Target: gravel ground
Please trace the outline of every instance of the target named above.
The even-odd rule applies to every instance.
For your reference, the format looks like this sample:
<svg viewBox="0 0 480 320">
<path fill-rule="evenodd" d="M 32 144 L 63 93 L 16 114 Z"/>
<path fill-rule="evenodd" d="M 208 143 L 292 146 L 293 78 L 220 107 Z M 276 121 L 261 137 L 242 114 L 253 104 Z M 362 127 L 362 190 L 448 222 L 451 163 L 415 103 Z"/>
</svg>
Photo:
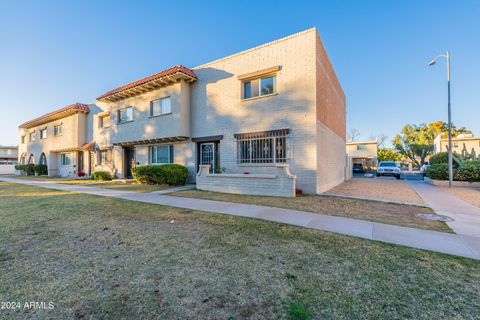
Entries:
<svg viewBox="0 0 480 320">
<path fill-rule="evenodd" d="M 458 198 L 475 206 L 480 207 L 480 188 L 469 188 L 457 187 L 459 188 L 452 187 L 451 189 L 447 188 L 441 188 L 445 191 Z"/>
<path fill-rule="evenodd" d="M 423 201 L 409 185 L 404 181 L 391 178 L 352 178 L 352 179 L 324 193 L 346 196 L 364 197 L 370 199 L 395 201 L 405 203 L 410 203 L 422 205 L 426 205 Z"/>
</svg>

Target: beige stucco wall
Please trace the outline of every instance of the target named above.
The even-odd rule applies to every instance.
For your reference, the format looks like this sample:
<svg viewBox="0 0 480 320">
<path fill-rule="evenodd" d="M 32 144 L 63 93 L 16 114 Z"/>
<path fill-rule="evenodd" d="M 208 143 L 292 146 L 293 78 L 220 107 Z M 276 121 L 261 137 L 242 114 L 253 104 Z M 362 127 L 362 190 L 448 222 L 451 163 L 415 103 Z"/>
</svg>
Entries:
<svg viewBox="0 0 480 320">
<path fill-rule="evenodd" d="M 190 137 L 189 100 L 189 95 L 190 85 L 183 81 L 178 83 L 113 103 L 109 104 L 111 115 L 111 125 L 108 131 L 110 135 L 109 139 L 111 144 L 122 142 L 135 141 L 156 138 L 183 136 Z M 171 97 L 171 105 L 172 113 L 154 117 L 150 117 L 150 102 L 164 97 Z M 133 121 L 125 123 L 119 124 L 117 111 L 130 106 L 133 106 Z"/>
<path fill-rule="evenodd" d="M 364 143 L 361 142 L 357 143 L 348 143 L 346 146 L 347 153 L 350 157 L 355 158 L 376 158 L 377 156 L 378 147 L 376 142 L 368 143 Z M 368 149 L 364 150 L 357 150 L 358 145 L 364 146 Z"/>
<path fill-rule="evenodd" d="M 477 155 L 477 157 L 480 153 L 480 138 L 476 139 L 453 139 L 452 142 L 452 150 L 457 153 L 461 154 L 465 144 L 466 149 L 469 154 L 471 153 L 472 149 L 474 149 Z M 448 140 L 437 140 L 435 144 L 435 152 L 446 152 L 448 149 Z M 456 142 L 457 146 L 454 146 Z"/>
</svg>

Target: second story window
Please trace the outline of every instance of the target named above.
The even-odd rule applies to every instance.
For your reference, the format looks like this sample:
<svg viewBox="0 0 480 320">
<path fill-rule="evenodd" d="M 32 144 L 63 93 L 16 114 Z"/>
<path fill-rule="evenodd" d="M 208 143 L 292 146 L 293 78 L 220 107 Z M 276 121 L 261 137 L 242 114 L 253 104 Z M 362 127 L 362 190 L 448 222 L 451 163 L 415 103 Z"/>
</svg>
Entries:
<svg viewBox="0 0 480 320">
<path fill-rule="evenodd" d="M 255 97 L 268 95 L 271 94 L 276 93 L 276 75 L 269 75 L 261 78 L 245 80 L 242 84 L 243 88 L 243 94 L 242 98 L 247 99 Z"/>
<path fill-rule="evenodd" d="M 118 111 L 118 123 L 123 123 L 133 121 L 133 107 L 129 107 L 119 110 Z"/>
<path fill-rule="evenodd" d="M 24 144 L 25 144 L 25 137 L 27 136 L 24 135 L 22 136 L 21 137 L 21 143 Z"/>
<path fill-rule="evenodd" d="M 31 142 L 35 142 L 35 137 L 36 139 L 35 135 L 35 131 L 31 132 L 29 134 L 29 141 Z"/>
<path fill-rule="evenodd" d="M 98 118 L 99 122 L 99 128 L 105 128 L 110 127 L 110 117 L 109 115 L 107 116 L 103 116 Z"/>
<path fill-rule="evenodd" d="M 357 150 L 368 150 L 368 146 L 364 145 L 357 145 Z"/>
<path fill-rule="evenodd" d="M 47 138 L 47 128 L 43 128 L 45 129 L 41 129 L 40 132 L 40 139 L 44 139 Z"/>
<path fill-rule="evenodd" d="M 151 101 L 150 112 L 150 116 L 155 116 L 172 113 L 171 112 L 171 97 L 167 97 L 157 100 Z"/>
<path fill-rule="evenodd" d="M 54 136 L 61 136 L 62 134 L 62 127 L 61 125 L 57 125 L 55 126 L 54 127 Z"/>
</svg>

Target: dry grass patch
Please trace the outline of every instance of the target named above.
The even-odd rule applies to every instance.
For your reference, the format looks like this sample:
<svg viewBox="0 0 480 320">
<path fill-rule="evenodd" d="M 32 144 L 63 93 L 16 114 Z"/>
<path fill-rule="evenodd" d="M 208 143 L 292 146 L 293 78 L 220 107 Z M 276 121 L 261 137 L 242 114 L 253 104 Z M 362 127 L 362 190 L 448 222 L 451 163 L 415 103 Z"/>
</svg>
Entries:
<svg viewBox="0 0 480 320">
<path fill-rule="evenodd" d="M 346 196 L 364 197 L 366 198 L 399 202 L 426 205 L 423 201 L 407 182 L 402 180 L 383 178 L 353 178 L 348 181 L 343 183 L 324 193 Z"/>
<path fill-rule="evenodd" d="M 339 216 L 404 226 L 446 232 L 452 232 L 445 222 L 427 220 L 417 217 L 416 214 L 422 213 L 435 214 L 430 208 L 406 205 L 385 203 L 374 201 L 324 197 L 320 196 L 308 195 L 298 196 L 294 198 L 275 197 L 240 195 L 203 191 L 197 189 L 176 192 L 168 194 L 174 196 L 205 199 L 230 202 L 269 206 Z"/>
<path fill-rule="evenodd" d="M 98 188 L 111 189 L 125 191 L 146 192 L 151 192 L 163 190 L 170 188 L 172 186 L 164 185 L 151 185 L 141 184 L 134 182 L 126 182 L 128 183 L 120 182 L 110 181 L 103 183 L 92 183 L 85 186 L 89 186 Z"/>
<path fill-rule="evenodd" d="M 149 192 L 159 191 L 167 189 L 172 187 L 165 185 L 149 185 L 137 183 L 136 181 L 126 181 L 120 180 L 104 181 L 100 181 L 89 179 L 73 179 L 53 177 L 41 176 L 10 176 L 8 177 L 24 180 L 29 180 L 47 182 L 60 184 L 77 185 L 81 185 L 99 188 L 119 190 L 122 191 Z"/>
<path fill-rule="evenodd" d="M 0 183 L 0 301 L 53 301 L 56 307 L 52 310 L 1 310 L 1 318 L 68 319 L 280 319 L 298 315 L 308 315 L 315 319 L 441 319 L 476 318 L 480 312 L 480 262 L 462 258 L 252 219 L 204 213 L 130 201 L 80 194 L 64 194 L 57 191 L 29 186 Z"/>
</svg>

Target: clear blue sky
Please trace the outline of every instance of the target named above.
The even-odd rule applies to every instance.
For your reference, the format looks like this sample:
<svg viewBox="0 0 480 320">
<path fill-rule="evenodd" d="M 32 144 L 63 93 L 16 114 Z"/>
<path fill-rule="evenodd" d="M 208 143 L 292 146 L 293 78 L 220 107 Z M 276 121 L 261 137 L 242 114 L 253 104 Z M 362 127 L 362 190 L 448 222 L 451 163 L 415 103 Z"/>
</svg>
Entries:
<svg viewBox="0 0 480 320">
<path fill-rule="evenodd" d="M 437 54 L 450 49 L 452 53 L 452 92 L 453 120 L 457 125 L 466 126 L 480 137 L 480 1 L 382 1 L 284 1 L 238 1 L 234 3 L 206 1 L 159 2 L 161 1 L 15 1 L 3 2 L 0 11 L 0 145 L 18 144 L 17 126 L 24 121 L 74 102 L 92 102 L 99 94 L 118 86 L 178 64 L 192 67 L 314 26 L 318 29 L 347 97 L 347 128 L 359 128 L 363 140 L 376 133 L 385 133 L 389 140 L 407 123 L 419 123 L 446 119 L 446 71 L 444 60 L 432 68 L 425 65 Z"/>
</svg>

